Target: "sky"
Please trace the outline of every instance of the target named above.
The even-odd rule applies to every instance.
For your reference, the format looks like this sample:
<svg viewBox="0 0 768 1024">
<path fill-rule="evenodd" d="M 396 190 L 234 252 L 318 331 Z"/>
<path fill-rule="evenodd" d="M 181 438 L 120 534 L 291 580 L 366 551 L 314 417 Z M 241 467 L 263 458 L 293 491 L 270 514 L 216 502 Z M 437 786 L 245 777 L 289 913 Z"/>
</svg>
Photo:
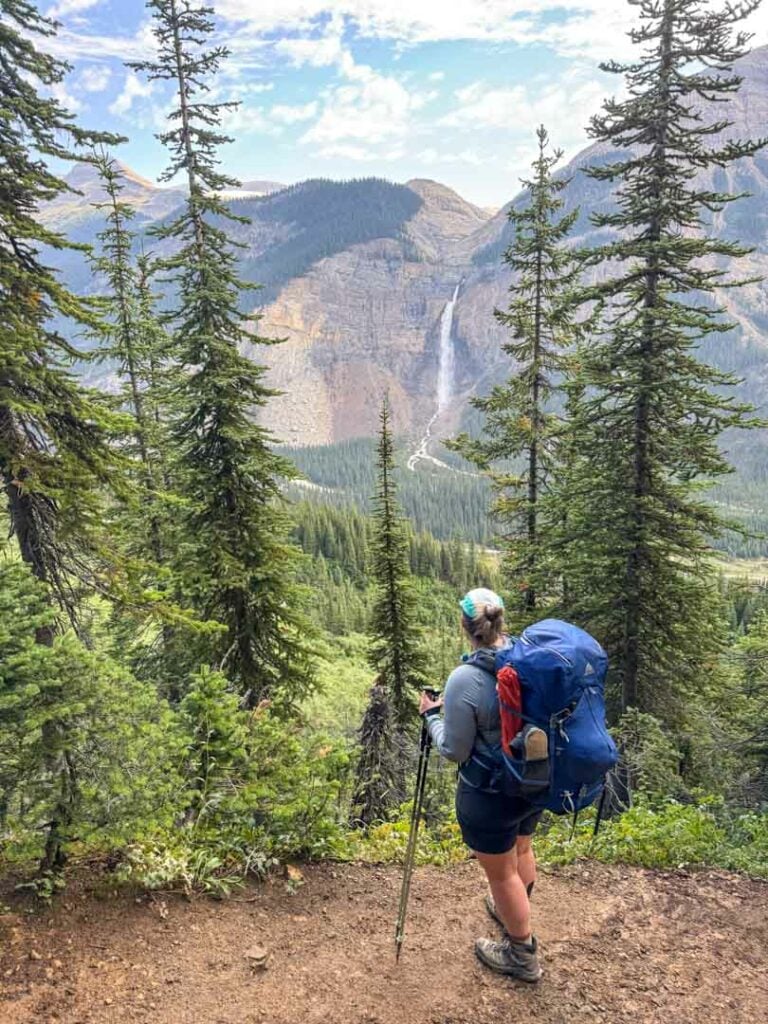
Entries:
<svg viewBox="0 0 768 1024">
<path fill-rule="evenodd" d="M 242 180 L 264 179 L 289 184 L 311 177 L 349 178 L 375 175 L 402 182 L 418 177 L 439 180 L 479 206 L 498 208 L 515 195 L 533 157 L 536 126 L 543 123 L 567 160 L 588 143 L 587 124 L 605 97 L 621 92 L 621 79 L 598 69 L 601 59 L 631 57 L 633 49 L 627 37 L 633 10 L 625 0 L 207 0 L 215 12 L 217 40 L 229 48 L 212 98 L 241 104 L 227 116 L 226 128 L 235 141 L 221 151 L 224 169 Z M 154 48 L 150 15 L 141 0 L 41 0 L 40 9 L 61 23 L 56 37 L 44 46 L 72 64 L 72 72 L 58 89 L 59 98 L 89 128 L 108 128 L 130 138 L 115 155 L 145 177 L 156 180 L 167 161 L 155 134 L 163 129 L 172 98 L 166 83 L 150 83 L 123 62 L 151 58 Z M 750 20 L 754 46 L 768 43 L 768 4 Z"/>
</svg>

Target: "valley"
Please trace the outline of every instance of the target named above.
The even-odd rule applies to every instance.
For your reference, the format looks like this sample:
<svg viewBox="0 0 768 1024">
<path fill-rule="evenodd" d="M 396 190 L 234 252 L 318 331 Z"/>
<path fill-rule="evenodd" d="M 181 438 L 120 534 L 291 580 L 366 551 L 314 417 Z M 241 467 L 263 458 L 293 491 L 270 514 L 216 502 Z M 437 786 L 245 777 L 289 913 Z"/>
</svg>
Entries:
<svg viewBox="0 0 768 1024">
<path fill-rule="evenodd" d="M 402 440 L 410 470 L 457 474 L 469 468 L 446 456 L 440 440 L 479 422 L 468 401 L 510 371 L 500 348 L 504 335 L 492 312 L 506 305 L 511 278 L 500 259 L 511 237 L 505 208 L 491 215 L 435 181 L 413 180 L 399 186 L 377 178 L 342 182 L 312 180 L 286 188 L 272 182 L 252 181 L 227 196 L 232 212 L 251 218 L 251 224 L 230 223 L 228 233 L 241 247 L 240 270 L 244 278 L 261 286 L 247 298 L 254 335 L 283 340 L 276 346 L 249 345 L 249 356 L 267 367 L 267 383 L 281 393 L 261 414 L 264 425 L 289 448 L 334 444 L 375 433 L 380 396 L 387 391 L 392 407 L 393 427 Z M 701 184 L 744 191 L 747 197 L 711 216 L 717 233 L 727 240 L 737 236 L 754 249 L 741 269 L 755 281 L 722 297 L 734 330 L 703 345 L 701 356 L 739 379 L 734 394 L 765 412 L 768 381 L 768 286 L 762 278 L 768 267 L 768 158 L 764 150 L 729 172 L 708 172 Z M 750 491 L 748 520 L 762 523 L 768 503 L 768 449 L 765 430 L 725 434 L 725 444 L 737 475 L 722 486 L 723 501 L 737 511 Z M 104 216 L 94 205 L 101 196 L 94 170 L 81 164 L 70 175 L 71 192 L 43 210 L 46 223 L 78 241 L 93 243 Z M 580 209 L 572 245 L 593 244 L 597 235 L 589 215 L 607 209 L 610 188 L 583 175 L 583 168 L 608 160 L 610 153 L 596 144 L 578 155 L 561 173 L 572 180 L 565 192 L 566 210 Z M 734 137 L 760 134 L 768 115 L 768 46 L 739 61 L 744 83 L 733 103 Z M 134 208 L 142 232 L 170 217 L 184 195 L 179 189 L 159 188 L 126 167 L 126 199 Z M 63 282 L 83 294 L 100 294 L 105 286 L 77 251 L 55 254 Z M 88 380 L 111 386 L 108 368 L 88 369 Z M 141 244 L 163 255 L 168 246 L 145 235 Z"/>
</svg>

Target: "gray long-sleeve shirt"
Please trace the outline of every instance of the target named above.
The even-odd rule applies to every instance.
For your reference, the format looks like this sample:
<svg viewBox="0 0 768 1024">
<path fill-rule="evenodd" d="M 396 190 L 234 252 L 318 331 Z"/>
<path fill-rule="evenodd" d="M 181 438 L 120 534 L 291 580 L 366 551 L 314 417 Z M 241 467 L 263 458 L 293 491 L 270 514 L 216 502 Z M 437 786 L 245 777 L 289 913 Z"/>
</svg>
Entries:
<svg viewBox="0 0 768 1024">
<path fill-rule="evenodd" d="M 435 746 L 441 755 L 450 760 L 462 764 L 467 761 L 474 748 L 481 753 L 499 744 L 501 739 L 501 727 L 495 676 L 493 670 L 495 649 L 484 649 L 475 653 L 471 660 L 457 667 L 448 678 L 444 691 L 444 715 L 433 714 L 427 718 L 429 733 Z M 478 662 L 486 664 L 489 668 L 484 670 Z"/>
</svg>

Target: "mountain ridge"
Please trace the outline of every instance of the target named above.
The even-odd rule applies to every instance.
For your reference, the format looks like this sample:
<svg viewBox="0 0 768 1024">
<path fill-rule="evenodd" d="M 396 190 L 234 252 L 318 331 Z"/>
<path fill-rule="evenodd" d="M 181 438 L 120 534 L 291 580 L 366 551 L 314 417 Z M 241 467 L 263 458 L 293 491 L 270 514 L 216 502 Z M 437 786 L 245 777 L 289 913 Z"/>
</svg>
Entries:
<svg viewBox="0 0 768 1024">
<path fill-rule="evenodd" d="M 380 393 L 389 390 L 397 432 L 419 438 L 436 411 L 442 317 L 458 284 L 459 290 L 450 333 L 455 365 L 452 399 L 433 425 L 433 437 L 454 431 L 466 417 L 468 400 L 509 368 L 500 349 L 505 336 L 492 311 L 507 303 L 510 275 L 500 258 L 513 236 L 507 213 L 520 194 L 493 215 L 462 198 L 456 191 L 434 179 L 414 178 L 400 185 L 375 177 L 340 182 L 316 179 L 268 192 L 266 187 L 278 184 L 252 179 L 228 197 L 236 213 L 251 217 L 251 225 L 229 225 L 233 240 L 243 245 L 241 270 L 245 279 L 267 286 L 250 299 L 254 328 L 260 335 L 285 339 L 282 345 L 250 348 L 254 358 L 268 366 L 268 383 L 285 393 L 271 402 L 262 417 L 278 439 L 290 444 L 324 444 L 375 432 Z M 701 352 L 718 366 L 747 376 L 738 396 L 763 403 L 768 376 L 768 287 L 756 282 L 722 297 L 737 327 L 727 338 L 709 341 Z M 739 267 L 744 276 L 768 275 L 768 156 L 762 151 L 725 172 L 714 169 L 701 179 L 715 188 L 752 193 L 715 216 L 712 228 L 723 237 L 738 237 L 755 248 Z M 590 222 L 590 215 L 611 205 L 611 186 L 584 175 L 583 167 L 611 158 L 611 151 L 600 143 L 581 150 L 560 172 L 573 179 L 564 194 L 567 209 L 582 208 L 573 236 L 574 244 L 592 244 L 601 234 Z M 760 47 L 737 64 L 745 83 L 726 111 L 735 124 L 722 137 L 759 136 L 768 122 L 768 47 Z M 136 206 L 139 231 L 171 215 L 184 193 L 173 187 L 160 188 L 128 168 L 125 198 Z M 79 201 L 69 193 L 43 211 L 47 222 L 73 234 L 76 241 L 93 241 L 100 223 L 90 185 Z M 100 290 L 79 255 L 61 257 L 64 278 L 79 291 Z M 764 459 L 765 448 L 756 442 L 737 443 L 754 461 Z"/>
</svg>

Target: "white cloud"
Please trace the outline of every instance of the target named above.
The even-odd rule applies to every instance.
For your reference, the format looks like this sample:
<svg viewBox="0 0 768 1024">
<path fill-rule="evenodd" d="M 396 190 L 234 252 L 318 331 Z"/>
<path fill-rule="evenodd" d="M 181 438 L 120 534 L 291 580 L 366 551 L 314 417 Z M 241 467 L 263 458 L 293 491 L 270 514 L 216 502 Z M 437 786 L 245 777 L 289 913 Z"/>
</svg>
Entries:
<svg viewBox="0 0 768 1024">
<path fill-rule="evenodd" d="M 45 49 L 57 57 L 70 60 L 101 58 L 115 58 L 122 61 L 152 59 L 155 53 L 153 42 L 147 39 L 143 31 L 132 37 L 126 36 L 108 36 L 73 32 L 63 28 L 55 35 L 46 40 Z"/>
<path fill-rule="evenodd" d="M 441 41 L 470 40 L 545 44 L 560 54 L 601 59 L 608 56 L 624 57 L 632 50 L 626 34 L 633 20 L 633 11 L 624 0 L 450 0 L 338 0 L 239 0 L 212 0 L 216 10 L 223 17 L 256 35 L 281 29 L 297 37 L 294 41 L 311 44 L 323 19 L 348 20 L 361 35 L 408 44 Z M 768 42 L 768 9 L 764 4 L 749 20 L 747 28 L 757 33 L 756 45 Z M 330 45 L 325 40 L 321 49 Z"/>
<path fill-rule="evenodd" d="M 483 157 L 473 149 L 467 148 L 457 152 L 440 151 L 433 147 L 429 147 L 416 154 L 415 158 L 418 163 L 429 166 L 448 163 L 465 164 L 472 166 L 481 166 L 484 162 Z"/>
<path fill-rule="evenodd" d="M 353 162 L 379 163 L 391 163 L 399 161 L 406 155 L 403 146 L 398 144 L 387 148 L 368 148 L 364 145 L 359 145 L 343 143 L 333 143 L 319 147 L 315 155 L 324 159 L 341 159 Z"/>
<path fill-rule="evenodd" d="M 67 111 L 72 114 L 80 113 L 84 108 L 83 103 L 68 90 L 64 83 L 59 82 L 54 84 L 51 88 L 51 93 L 55 100 Z"/>
<path fill-rule="evenodd" d="M 590 68 L 574 66 L 554 81 L 536 81 L 507 88 L 492 87 L 481 81 L 455 91 L 457 107 L 440 121 L 440 125 L 469 134 L 483 129 L 504 132 L 509 141 L 512 169 L 517 170 L 528 163 L 535 151 L 534 130 L 541 123 L 548 129 L 553 145 L 569 153 L 587 144 L 586 126 L 591 115 L 599 110 L 606 91 L 605 81 L 593 76 Z"/>
<path fill-rule="evenodd" d="M 319 155 L 323 158 L 329 159 L 334 158 L 356 162 L 370 162 L 379 161 L 380 157 L 378 150 L 368 149 L 364 146 L 359 145 L 341 144 L 331 144 L 325 146 L 319 151 Z"/>
<path fill-rule="evenodd" d="M 136 99 L 149 97 L 153 91 L 152 82 L 145 82 L 132 71 L 127 71 L 122 91 L 109 107 L 109 112 L 115 115 L 123 117 L 130 111 Z"/>
<path fill-rule="evenodd" d="M 283 126 L 272 121 L 265 110 L 260 107 L 254 107 L 247 104 L 242 104 L 235 108 L 224 112 L 222 120 L 222 127 L 226 133 L 235 136 L 241 136 L 247 133 L 262 134 L 276 136 L 281 135 L 284 130 Z"/>
<path fill-rule="evenodd" d="M 102 92 L 108 84 L 111 78 L 111 68 L 105 64 L 92 64 L 86 66 L 79 75 L 76 83 L 79 89 L 86 92 L 95 93 Z"/>
<path fill-rule="evenodd" d="M 552 12 L 576 25 L 580 46 L 588 43 L 592 51 L 597 41 L 609 35 L 608 43 L 615 53 L 617 35 L 625 35 L 627 27 L 627 6 L 620 0 L 451 0 L 450 4 L 441 0 L 278 0 L 265 0 L 247 5 L 240 0 L 213 0 L 218 13 L 232 22 L 245 25 L 256 34 L 282 29 L 298 35 L 296 42 L 313 42 L 308 36 L 324 18 L 350 22 L 361 35 L 412 44 L 427 42 L 465 40 L 508 41 L 524 43 L 544 41 L 573 52 L 575 42 L 565 34 L 552 31 Z M 586 37 L 580 26 L 588 21 L 593 29 Z"/>
<path fill-rule="evenodd" d="M 334 143 L 354 141 L 371 145 L 405 137 L 409 131 L 413 113 L 424 105 L 424 97 L 410 91 L 394 77 L 379 74 L 370 69 L 357 68 L 360 80 L 326 90 L 322 112 L 317 121 L 301 138 L 300 142 L 327 146 Z"/>
<path fill-rule="evenodd" d="M 454 111 L 441 119 L 441 124 L 448 127 L 484 128 L 495 128 L 508 127 L 519 122 L 524 115 L 526 107 L 530 108 L 527 89 L 523 84 L 505 88 L 492 88 L 481 82 L 475 82 L 456 91 L 455 95 L 458 105 Z"/>
<path fill-rule="evenodd" d="M 269 112 L 269 117 L 274 121 L 281 124 L 290 125 L 310 120 L 315 117 L 318 109 L 318 104 L 315 100 L 302 105 L 289 105 L 277 104 L 272 107 Z"/>
<path fill-rule="evenodd" d="M 334 67 L 343 83 L 323 89 L 319 103 L 308 104 L 305 110 L 308 119 L 320 111 L 316 121 L 299 139 L 300 143 L 314 146 L 320 156 L 369 161 L 374 159 L 391 160 L 398 159 L 395 153 L 411 131 L 413 114 L 438 95 L 434 92 L 422 94 L 411 90 L 397 77 L 380 73 L 370 66 L 356 62 L 350 49 L 343 41 L 344 21 L 335 15 L 325 25 L 321 34 L 308 38 L 279 40 L 274 49 L 287 56 L 295 66 Z"/>
<path fill-rule="evenodd" d="M 343 22 L 338 19 L 332 19 L 321 36 L 283 38 L 278 40 L 275 45 L 275 51 L 289 58 L 298 67 L 306 65 L 317 67 L 324 67 L 342 63 L 344 52 L 342 44 Z"/>
<path fill-rule="evenodd" d="M 569 57 L 582 56 L 595 61 L 610 56 L 625 58 L 633 49 L 627 37 L 633 11 L 624 0 L 450 0 L 300 0 L 211 0 L 224 25 L 224 41 L 234 52 L 228 68 L 249 67 L 248 54 L 272 47 L 293 59 L 325 67 L 341 59 L 339 51 L 344 26 L 365 37 L 385 39 L 402 46 L 437 41 L 471 40 L 545 45 L 555 52 Z M 72 59 L 95 56 L 142 60 L 152 53 L 146 23 L 135 36 L 98 36 L 64 29 L 46 45 L 58 55 Z M 754 45 L 768 44 L 768 5 L 761 6 L 745 24 L 755 34 Z M 105 0 L 59 0 L 50 10 L 63 17 L 91 9 Z M 274 43 L 265 36 L 278 31 L 287 36 Z"/>
<path fill-rule="evenodd" d="M 46 15 L 51 18 L 58 18 L 65 17 L 72 14 L 80 14 L 85 11 L 97 6 L 103 2 L 103 0 L 61 0 L 46 11 Z"/>
</svg>

